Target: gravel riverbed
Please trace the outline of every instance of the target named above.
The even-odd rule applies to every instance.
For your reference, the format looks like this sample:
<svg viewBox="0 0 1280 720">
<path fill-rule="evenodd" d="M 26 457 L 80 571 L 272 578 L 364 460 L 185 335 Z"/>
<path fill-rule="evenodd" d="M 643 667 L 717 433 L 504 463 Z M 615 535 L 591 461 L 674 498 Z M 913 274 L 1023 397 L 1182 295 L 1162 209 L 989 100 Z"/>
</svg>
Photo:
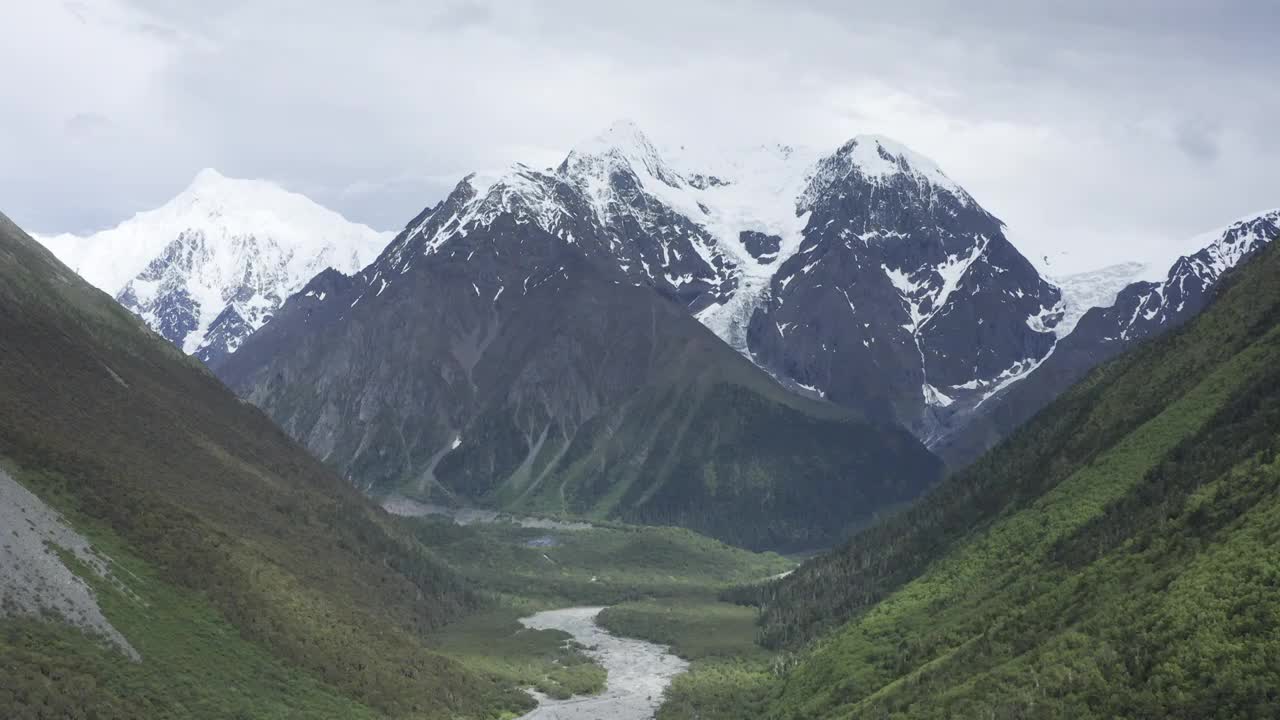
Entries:
<svg viewBox="0 0 1280 720">
<path fill-rule="evenodd" d="M 687 669 L 688 663 L 672 654 L 663 646 L 639 640 L 614 636 L 596 624 L 595 619 L 602 607 L 577 607 L 541 612 L 519 620 L 524 626 L 535 629 L 556 629 L 570 633 L 576 641 L 587 648 L 586 653 L 603 666 L 607 672 L 606 687 L 601 694 L 589 696 L 578 696 L 563 700 L 552 699 L 540 693 L 533 693 L 540 703 L 538 708 L 523 716 L 520 720 L 644 720 L 652 719 L 662 701 L 663 693 L 674 677 Z"/>
</svg>

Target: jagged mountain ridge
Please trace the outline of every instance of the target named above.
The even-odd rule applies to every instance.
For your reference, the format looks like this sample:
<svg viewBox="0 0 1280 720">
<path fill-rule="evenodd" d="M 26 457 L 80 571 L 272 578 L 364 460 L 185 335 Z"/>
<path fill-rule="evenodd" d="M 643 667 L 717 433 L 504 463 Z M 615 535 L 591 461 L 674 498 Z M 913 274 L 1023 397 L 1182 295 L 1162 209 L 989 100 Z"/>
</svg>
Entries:
<svg viewBox="0 0 1280 720">
<path fill-rule="evenodd" d="M 673 208 L 713 240 L 726 269 L 711 282 L 676 274 L 690 285 L 712 284 L 719 292 L 699 295 L 689 308 L 718 335 L 785 382 L 836 402 L 902 424 L 927 440 L 936 413 L 953 414 L 1048 353 L 1061 298 L 1003 238 L 1002 225 L 928 159 L 885 137 L 857 136 L 829 156 L 788 146 L 763 148 L 733 159 L 663 158 L 634 126 L 623 124 L 571 154 L 559 172 L 624 210 L 639 203 L 616 202 L 643 187 L 644 206 Z M 1002 331 L 979 345 L 970 342 L 983 322 Z M 588 164 L 577 158 L 603 155 L 615 162 Z M 978 281 L 984 267 L 998 267 Z"/>
<path fill-rule="evenodd" d="M 207 362 L 236 350 L 245 337 L 268 321 L 284 300 L 327 266 L 352 274 L 374 259 L 390 236 L 349 221 L 302 196 L 265 181 L 230 179 L 209 168 L 200 172 L 188 188 L 160 208 L 138 214 L 114 228 L 83 237 L 69 235 L 47 236 L 36 238 L 91 283 L 110 294 L 173 344 Z"/>
<path fill-rule="evenodd" d="M 905 425 L 919 438 L 948 452 L 974 417 L 996 413 L 1002 398 L 1051 359 L 1043 378 L 1071 352 L 1058 349 L 1088 315 L 1081 306 L 1112 301 L 1134 267 L 1112 268 L 1058 282 L 1047 280 L 1005 237 L 1003 225 L 931 162 L 886 138 L 860 135 L 827 156 L 787 146 L 762 147 L 746 154 L 700 160 L 687 151 L 661 151 L 630 123 L 621 123 L 570 152 L 558 167 L 540 170 L 519 164 L 501 176 L 468 175 L 445 200 L 417 215 L 372 264 L 347 284 L 328 276 L 306 292 L 289 330 L 283 330 L 244 361 L 213 365 L 233 386 L 264 406 L 293 433 L 368 489 L 379 492 L 406 482 L 413 491 L 459 492 L 458 481 L 438 483 L 437 471 L 473 449 L 478 437 L 462 432 L 487 411 L 477 410 L 493 387 L 510 390 L 510 377 L 500 371 L 478 386 L 474 374 L 516 308 L 537 290 L 563 291 L 568 261 L 594 276 L 592 294 L 608 282 L 655 290 L 789 387 L 854 410 L 867 420 Z M 414 378 L 393 362 L 370 395 L 341 388 L 322 410 L 290 388 L 329 387 L 328 375 L 350 380 L 348 361 L 297 362 L 295 346 L 319 357 L 335 353 L 304 327 L 390 311 L 399 325 L 415 326 L 410 345 L 386 326 L 359 340 L 348 331 L 327 337 L 338 345 L 403 355 L 418 363 Z M 515 422 L 517 455 L 542 448 L 552 423 L 566 447 L 587 422 L 623 395 L 583 393 L 568 383 L 539 388 L 539 410 Z M 482 498 L 508 502 L 507 473 L 526 472 L 508 459 L 494 486 L 477 488 Z M 527 413 L 521 391 L 495 402 L 493 412 Z M 426 329 L 444 338 L 466 338 L 443 354 L 421 338 Z M 607 349 L 575 337 L 576 352 L 610 357 Z M 445 321 L 417 308 L 442 304 L 457 312 Z M 990 443 L 1017 425 L 992 424 L 982 442 Z M 429 292 L 416 272 L 426 263 L 437 280 Z M 578 308 L 556 307 L 558 329 Z M 391 300 L 406 283 L 413 301 Z M 534 330 L 552 320 L 525 314 Z M 1099 360 L 1088 354 L 1080 362 L 1081 373 Z M 345 434 L 354 417 L 364 427 Z M 396 310 L 369 310 L 388 301 Z M 1045 402 L 1064 386 L 1050 385 Z M 644 456 L 644 442 L 629 451 Z M 269 368 L 288 368 L 271 379 Z"/>
<path fill-rule="evenodd" d="M 1119 273 L 1142 278 L 1121 288 L 1110 304 L 1092 307 L 1081 315 L 1070 333 L 1059 342 L 1052 353 L 1024 381 L 1001 392 L 976 408 L 963 425 L 953 426 L 931 446 L 954 467 L 965 466 L 1025 422 L 1093 368 L 1141 342 L 1167 333 L 1198 315 L 1212 299 L 1223 275 L 1255 254 L 1280 235 L 1280 208 L 1247 216 L 1220 229 L 1200 234 L 1172 248 L 1171 253 L 1182 252 L 1172 263 L 1158 258 L 1136 268 L 1120 269 Z"/>
<path fill-rule="evenodd" d="M 851 410 L 864 421 L 905 425 L 921 440 L 947 441 L 971 413 L 1051 359 L 1079 310 L 1005 238 L 1002 224 L 933 164 L 892 141 L 872 136 L 856 138 L 825 158 L 782 145 L 715 162 L 660 151 L 632 125 L 622 124 L 569 153 L 558 167 L 540 170 L 519 164 L 500 176 L 468 175 L 447 198 L 417 215 L 372 264 L 350 279 L 334 272 L 319 276 L 237 355 L 212 364 L 220 376 L 367 491 L 454 497 L 528 511 L 567 512 L 650 522 L 678 522 L 747 545 L 815 542 L 865 518 L 879 502 L 912 494 L 905 486 L 857 492 L 852 515 L 827 518 L 809 535 L 790 524 L 790 510 L 760 517 L 760 535 L 744 536 L 712 508 L 737 507 L 740 518 L 757 501 L 743 494 L 730 501 L 706 491 L 724 455 L 722 443 L 681 446 L 688 428 L 714 424 L 721 411 L 732 425 L 776 428 L 777 407 L 734 415 L 741 402 L 706 385 L 735 387 L 784 405 L 794 402 L 701 338 L 686 320 L 695 318 L 784 384 Z M 1106 300 L 1125 269 L 1080 281 L 1071 296 Z M 731 469 L 732 487 L 801 447 L 794 443 L 745 470 Z M 689 371 L 692 346 L 711 371 Z M 667 375 L 655 371 L 655 357 L 682 369 Z M 808 456 L 829 458 L 831 450 L 806 444 Z M 648 431 L 658 417 L 675 427 Z M 925 465 L 914 465 L 913 478 L 929 476 Z M 678 460 L 653 466 L 667 451 Z M 787 475 L 779 464 L 769 484 Z M 678 465 L 682 483 L 668 483 Z"/>
<path fill-rule="evenodd" d="M 1203 293 L 1256 246 L 1235 239 L 1229 229 L 1206 233 L 1137 261 L 1060 278 L 1028 260 L 1006 236 L 1004 225 L 928 159 L 885 137 L 858 136 L 828 156 L 788 146 L 762 147 L 750 153 L 701 159 L 682 149 L 662 153 L 632 124 L 623 122 L 571 152 L 556 174 L 587 193 L 600 218 L 614 226 L 630 223 L 620 237 L 660 238 L 664 247 L 683 236 L 705 262 L 671 272 L 645 264 L 635 281 L 649 282 L 681 302 L 719 336 L 791 387 L 908 427 L 930 446 L 944 447 L 1048 361 L 1041 378 L 1057 375 L 1056 347 L 1074 334 L 1061 356 L 1076 357 L 1074 369 L 1047 384 L 1046 401 L 1116 350 L 1079 352 L 1081 347 L 1144 338 L 1176 326 L 1203 308 Z M 1262 213 L 1240 221 L 1257 237 L 1268 238 L 1272 214 Z M 1103 323 L 1113 331 L 1107 336 L 1094 319 L 1075 332 L 1091 311 L 1113 308 L 1116 317 Z M 663 223 L 670 210 L 682 218 Z"/>
<path fill-rule="evenodd" d="M 566 242 L 591 245 L 593 254 L 683 305 L 724 340 L 790 387 L 908 427 L 927 443 L 942 446 L 1043 363 L 1091 307 L 1109 306 L 1129 280 L 1164 272 L 1161 259 L 1058 278 L 1025 260 L 1005 235 L 1003 226 L 931 161 L 884 137 L 860 135 L 829 155 L 790 146 L 762 146 L 746 152 L 700 157 L 685 148 L 659 150 L 633 123 L 622 122 L 572 150 L 558 168 L 542 172 L 521 166 L 497 177 L 472 176 L 459 185 L 469 189 L 416 219 L 417 231 L 433 233 L 425 253 L 476 222 L 519 207 L 529 221 L 556 228 Z M 48 237 L 43 241 L 172 341 L 209 363 L 234 350 L 318 269 L 331 265 L 352 274 L 374 253 L 382 237 L 344 254 L 327 242 L 275 242 L 274 218 L 208 203 L 210 216 L 237 222 L 236 229 L 198 227 L 188 208 L 147 239 L 156 256 L 130 276 L 142 256 L 130 222 L 101 235 L 96 254 L 86 252 L 86 239 Z M 200 205 L 203 196 L 236 195 L 217 188 L 254 186 L 253 195 L 287 194 L 296 205 L 309 202 L 265 183 L 230 180 L 205 170 L 189 190 L 165 208 Z M 129 277 L 117 292 L 105 277 Z M 161 250 L 153 238 L 173 234 Z"/>
<path fill-rule="evenodd" d="M 421 242 L 428 256 L 505 213 L 535 225 L 681 305 L 733 347 L 794 388 L 908 427 L 927 439 L 938 415 L 955 415 L 1040 362 L 1056 341 L 1054 329 L 1063 312 L 1060 294 L 1005 240 L 1002 224 L 929 160 L 884 137 L 859 135 L 828 156 L 788 146 L 760 147 L 742 154 L 700 160 L 687 151 L 660 152 L 633 124 L 622 122 L 570 152 L 560 167 L 545 172 L 519 165 L 499 178 L 468 177 L 443 204 L 422 214 L 388 250 L 403 269 L 414 262 L 409 246 Z M 491 293 L 509 281 L 486 278 Z"/>
<path fill-rule="evenodd" d="M 603 157 L 574 154 L 556 171 L 518 167 L 501 178 L 467 177 L 443 202 L 415 217 L 377 259 L 354 278 L 325 272 L 287 302 L 274 321 L 252 336 L 240 351 L 212 365 L 221 378 L 366 490 L 479 500 L 507 508 L 680 524 L 751 547 L 816 546 L 919 492 L 937 477 L 939 465 L 912 436 L 886 422 L 787 391 L 695 320 L 689 308 L 707 307 L 732 294 L 742 280 L 741 260 L 722 250 L 710 233 L 652 197 L 629 169 L 637 165 L 681 184 L 665 166 L 612 151 Z M 607 167 L 611 183 L 592 187 L 593 174 L 574 174 L 588 162 L 596 173 Z M 707 188 L 723 180 L 704 176 Z"/>
<path fill-rule="evenodd" d="M 937 413 L 956 413 L 994 387 L 1015 377 L 1051 350 L 1062 311 L 1059 290 L 1045 281 L 1003 236 L 1003 225 L 942 174 L 927 163 L 880 139 L 875 140 L 880 168 L 866 159 L 868 141 L 856 138 L 820 164 L 799 208 L 809 213 L 801 247 L 773 275 L 763 304 L 753 312 L 748 329 L 748 349 L 763 364 L 840 404 L 855 407 L 885 407 L 880 413 L 908 427 L 927 440 Z"/>
</svg>

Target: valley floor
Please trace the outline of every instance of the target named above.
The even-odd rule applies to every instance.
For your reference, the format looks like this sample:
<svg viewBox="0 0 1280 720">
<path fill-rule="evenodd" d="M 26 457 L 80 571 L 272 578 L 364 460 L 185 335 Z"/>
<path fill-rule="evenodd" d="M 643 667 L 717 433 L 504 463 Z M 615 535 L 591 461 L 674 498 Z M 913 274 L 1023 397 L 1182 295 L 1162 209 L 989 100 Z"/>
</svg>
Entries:
<svg viewBox="0 0 1280 720">
<path fill-rule="evenodd" d="M 757 554 L 734 548 L 682 529 L 615 525 L 557 525 L 511 517 L 458 524 L 434 514 L 404 519 L 422 541 L 463 574 L 497 593 L 502 608 L 451 624 L 434 633 L 432 645 L 442 653 L 505 682 L 530 689 L 541 705 L 523 718 L 630 718 L 745 717 L 762 702 L 773 655 L 756 644 L 755 609 L 717 601 L 718 593 L 728 587 L 773 577 L 792 569 L 794 562 L 773 554 Z"/>
</svg>

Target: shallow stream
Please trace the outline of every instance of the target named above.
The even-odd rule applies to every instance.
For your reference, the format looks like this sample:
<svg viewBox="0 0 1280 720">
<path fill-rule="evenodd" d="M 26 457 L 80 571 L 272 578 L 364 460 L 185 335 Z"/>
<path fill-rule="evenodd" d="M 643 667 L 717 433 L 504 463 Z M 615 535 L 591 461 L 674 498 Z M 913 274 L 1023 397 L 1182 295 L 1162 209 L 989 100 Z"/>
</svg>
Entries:
<svg viewBox="0 0 1280 720">
<path fill-rule="evenodd" d="M 533 691 L 539 703 L 538 708 L 523 716 L 520 720 L 646 720 L 653 718 L 662 701 L 663 693 L 674 677 L 687 669 L 688 663 L 669 652 L 665 647 L 644 641 L 612 635 L 594 623 L 601 607 L 577 607 L 542 612 L 520 619 L 521 624 L 534 629 L 555 629 L 567 632 L 579 643 L 587 648 L 586 653 L 607 670 L 606 688 L 601 694 L 558 700 Z"/>
</svg>

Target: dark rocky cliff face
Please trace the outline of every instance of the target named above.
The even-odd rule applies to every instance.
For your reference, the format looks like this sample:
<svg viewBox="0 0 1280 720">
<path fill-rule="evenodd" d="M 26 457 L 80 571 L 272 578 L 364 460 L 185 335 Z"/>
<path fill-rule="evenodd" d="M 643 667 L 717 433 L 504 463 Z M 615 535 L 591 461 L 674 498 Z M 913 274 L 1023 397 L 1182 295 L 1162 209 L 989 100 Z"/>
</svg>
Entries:
<svg viewBox="0 0 1280 720">
<path fill-rule="evenodd" d="M 803 210 L 811 212 L 800 248 L 773 276 L 766 301 L 752 313 L 747 345 L 755 359 L 778 374 L 817 391 L 838 405 L 867 408 L 872 414 L 899 422 L 926 440 L 931 438 L 939 420 L 963 412 L 995 386 L 1046 356 L 1057 339 L 1051 330 L 1061 317 L 1059 290 L 1047 283 L 1004 237 L 1002 224 L 962 191 L 955 192 L 905 172 L 885 178 L 866 178 L 852 163 L 847 145 L 818 169 L 840 180 L 812 186 Z"/>
</svg>

